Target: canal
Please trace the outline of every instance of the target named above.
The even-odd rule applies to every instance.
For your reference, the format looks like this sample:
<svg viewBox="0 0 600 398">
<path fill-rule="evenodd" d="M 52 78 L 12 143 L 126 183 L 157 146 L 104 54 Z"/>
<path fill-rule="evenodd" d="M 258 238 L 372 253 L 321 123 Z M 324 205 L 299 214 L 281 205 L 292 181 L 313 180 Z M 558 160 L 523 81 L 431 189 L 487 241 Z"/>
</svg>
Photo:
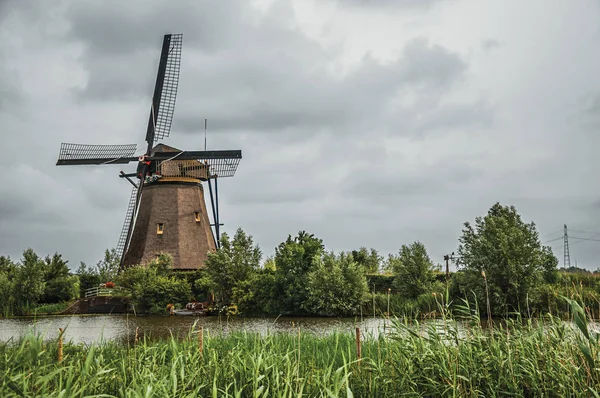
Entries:
<svg viewBox="0 0 600 398">
<path fill-rule="evenodd" d="M 268 318 L 264 317 L 228 317 L 157 316 L 108 315 L 75 315 L 69 316 L 22 317 L 16 318 L 0 319 L 0 341 L 16 341 L 22 336 L 30 332 L 43 334 L 45 340 L 57 339 L 59 328 L 63 328 L 65 341 L 88 344 L 93 342 L 110 341 L 126 342 L 134 339 L 136 327 L 140 336 L 144 334 L 152 339 L 173 336 L 182 338 L 189 334 L 196 322 L 196 327 L 202 326 L 205 333 L 215 334 L 236 331 L 265 334 L 269 333 L 302 331 L 322 335 L 335 332 L 354 332 L 356 327 L 360 327 L 364 337 L 375 337 L 389 329 L 391 321 L 383 318 L 345 318 L 289 317 Z"/>
</svg>

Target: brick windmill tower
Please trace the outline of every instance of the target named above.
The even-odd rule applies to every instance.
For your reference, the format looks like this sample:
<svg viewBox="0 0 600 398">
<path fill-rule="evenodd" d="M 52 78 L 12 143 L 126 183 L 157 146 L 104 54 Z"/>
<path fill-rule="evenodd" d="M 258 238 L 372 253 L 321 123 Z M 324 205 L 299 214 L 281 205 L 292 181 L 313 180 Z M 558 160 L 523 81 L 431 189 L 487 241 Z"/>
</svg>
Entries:
<svg viewBox="0 0 600 398">
<path fill-rule="evenodd" d="M 169 253 L 173 258 L 173 269 L 194 270 L 202 267 L 209 253 L 219 248 L 220 226 L 218 204 L 218 178 L 233 176 L 242 157 L 240 150 L 184 151 L 157 142 L 169 136 L 178 86 L 182 44 L 182 34 L 168 34 L 164 36 L 154 92 L 145 139 L 147 146 L 145 153 L 135 156 L 136 145 L 94 145 L 62 143 L 57 165 L 103 165 L 137 163 L 136 173 L 125 173 L 121 171 L 119 176 L 128 180 L 133 186 L 125 220 L 117 246 L 117 251 L 121 257 L 121 267 L 148 263 L 160 253 Z M 204 184 L 208 185 L 213 221 L 211 225 L 205 199 Z"/>
</svg>

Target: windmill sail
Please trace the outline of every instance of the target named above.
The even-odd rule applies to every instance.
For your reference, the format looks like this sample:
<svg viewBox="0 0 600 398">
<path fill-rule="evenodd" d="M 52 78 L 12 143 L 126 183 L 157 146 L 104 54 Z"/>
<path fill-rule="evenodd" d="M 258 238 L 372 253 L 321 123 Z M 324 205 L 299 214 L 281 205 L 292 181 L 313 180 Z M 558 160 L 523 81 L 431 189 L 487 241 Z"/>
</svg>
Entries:
<svg viewBox="0 0 600 398">
<path fill-rule="evenodd" d="M 97 165 L 106 164 L 124 164 L 137 160 L 137 157 L 133 156 L 137 148 L 137 144 L 117 145 L 95 145 L 67 143 L 61 143 L 57 165 L 78 165 L 93 164 Z"/>
<path fill-rule="evenodd" d="M 150 113 L 146 137 L 146 141 L 148 144 L 148 153 L 154 143 L 159 140 L 169 136 L 175 107 L 181 61 L 182 41 L 182 34 L 167 34 L 164 37 L 160 60 Z"/>
<path fill-rule="evenodd" d="M 137 188 L 133 186 L 127 210 L 126 216 L 124 222 L 119 240 L 117 244 L 116 251 L 121 259 L 126 250 L 128 245 L 128 238 L 130 227 L 132 221 L 133 215 L 135 211 L 137 199 Z"/>
</svg>

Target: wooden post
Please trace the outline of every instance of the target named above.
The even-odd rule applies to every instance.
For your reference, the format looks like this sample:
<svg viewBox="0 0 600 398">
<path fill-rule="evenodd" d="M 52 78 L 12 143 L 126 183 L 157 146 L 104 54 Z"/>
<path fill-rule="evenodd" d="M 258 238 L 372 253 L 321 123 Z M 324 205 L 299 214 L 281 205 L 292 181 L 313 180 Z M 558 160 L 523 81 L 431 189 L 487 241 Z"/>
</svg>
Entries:
<svg viewBox="0 0 600 398">
<path fill-rule="evenodd" d="M 61 328 L 59 328 L 58 350 L 58 362 L 61 362 L 63 359 L 63 329 Z"/>
<path fill-rule="evenodd" d="M 373 284 L 373 318 L 377 317 L 376 316 L 375 305 L 375 284 Z"/>
<path fill-rule="evenodd" d="M 357 354 L 358 364 L 360 367 L 361 357 L 361 342 L 360 329 L 358 326 L 356 329 L 356 346 Z"/>
<path fill-rule="evenodd" d="M 198 332 L 198 338 L 199 350 L 200 358 L 204 357 L 203 356 L 203 328 L 201 325 Z"/>
</svg>

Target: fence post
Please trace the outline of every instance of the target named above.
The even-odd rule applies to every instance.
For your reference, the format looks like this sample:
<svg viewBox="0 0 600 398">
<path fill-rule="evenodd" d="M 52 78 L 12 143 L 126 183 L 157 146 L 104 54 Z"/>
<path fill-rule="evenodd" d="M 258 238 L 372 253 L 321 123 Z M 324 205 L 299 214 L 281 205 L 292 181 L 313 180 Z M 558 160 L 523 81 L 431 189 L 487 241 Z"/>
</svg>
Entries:
<svg viewBox="0 0 600 398">
<path fill-rule="evenodd" d="M 356 348 L 357 352 L 358 366 L 360 366 L 361 360 L 361 341 L 360 328 L 358 327 L 356 327 Z"/>
<path fill-rule="evenodd" d="M 59 328 L 58 350 L 58 362 L 61 362 L 63 359 L 63 329 L 61 328 Z"/>
</svg>

